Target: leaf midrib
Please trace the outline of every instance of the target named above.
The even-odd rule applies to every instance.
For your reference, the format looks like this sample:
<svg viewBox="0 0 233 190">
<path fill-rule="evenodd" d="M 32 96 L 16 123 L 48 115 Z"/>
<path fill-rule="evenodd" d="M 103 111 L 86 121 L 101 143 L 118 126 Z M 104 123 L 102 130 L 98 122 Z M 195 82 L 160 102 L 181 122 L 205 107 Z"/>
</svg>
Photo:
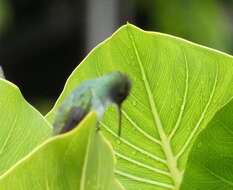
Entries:
<svg viewBox="0 0 233 190">
<path fill-rule="evenodd" d="M 182 173 L 178 170 L 177 165 L 176 159 L 174 155 L 173 154 L 169 141 L 169 139 L 166 134 L 163 127 L 160 117 L 158 113 L 156 105 L 154 101 L 150 86 L 146 76 L 144 68 L 135 43 L 133 35 L 131 34 L 129 26 L 128 25 L 127 30 L 128 34 L 134 50 L 135 56 L 136 54 L 137 61 L 139 65 L 142 76 L 142 77 L 146 90 L 149 99 L 151 110 L 153 115 L 154 123 L 155 121 L 155 126 L 157 126 L 158 131 L 161 141 L 161 145 L 165 154 L 168 168 L 169 168 L 171 175 L 171 177 L 175 185 L 175 189 L 178 189 L 181 182 L 182 177 Z"/>
</svg>

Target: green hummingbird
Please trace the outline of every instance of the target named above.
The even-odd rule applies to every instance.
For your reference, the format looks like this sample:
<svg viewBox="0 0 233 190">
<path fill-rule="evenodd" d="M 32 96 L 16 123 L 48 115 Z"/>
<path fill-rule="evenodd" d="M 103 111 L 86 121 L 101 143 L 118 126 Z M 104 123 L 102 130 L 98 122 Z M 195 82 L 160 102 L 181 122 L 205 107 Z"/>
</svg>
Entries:
<svg viewBox="0 0 233 190">
<path fill-rule="evenodd" d="M 102 77 L 93 79 L 87 80 L 81 83 L 64 101 L 60 107 L 55 117 L 53 132 L 53 135 L 61 134 L 69 131 L 76 127 L 85 116 L 91 111 L 95 110 L 97 113 L 99 119 L 101 119 L 106 107 L 110 104 L 114 104 L 118 107 L 119 120 L 119 124 L 118 135 L 121 136 L 121 108 L 122 102 L 126 99 L 129 94 L 131 87 L 131 82 L 127 76 L 119 72 L 112 72 Z"/>
</svg>

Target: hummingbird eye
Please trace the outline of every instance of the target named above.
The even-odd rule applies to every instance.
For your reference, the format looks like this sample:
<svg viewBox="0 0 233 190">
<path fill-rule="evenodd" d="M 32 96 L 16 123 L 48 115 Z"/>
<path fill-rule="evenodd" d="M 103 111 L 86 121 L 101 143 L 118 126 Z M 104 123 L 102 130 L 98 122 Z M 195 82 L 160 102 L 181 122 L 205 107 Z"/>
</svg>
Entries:
<svg viewBox="0 0 233 190">
<path fill-rule="evenodd" d="M 109 93 L 110 91 L 110 96 L 113 102 L 119 105 L 124 101 L 129 94 L 129 92 L 131 88 L 131 83 L 127 77 L 125 76 L 119 81 L 118 81 L 113 85 L 111 87 Z"/>
<path fill-rule="evenodd" d="M 118 93 L 118 97 L 120 98 L 125 96 L 125 94 L 121 92 L 122 93 Z"/>
<path fill-rule="evenodd" d="M 123 92 L 120 92 L 117 94 L 116 101 L 120 103 L 125 99 L 127 95 Z"/>
</svg>

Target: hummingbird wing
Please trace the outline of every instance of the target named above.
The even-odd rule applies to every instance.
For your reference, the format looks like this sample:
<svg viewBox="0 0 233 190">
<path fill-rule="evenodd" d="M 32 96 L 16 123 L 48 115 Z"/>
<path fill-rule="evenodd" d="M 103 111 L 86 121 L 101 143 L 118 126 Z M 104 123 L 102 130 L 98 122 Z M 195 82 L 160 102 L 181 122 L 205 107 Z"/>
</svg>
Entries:
<svg viewBox="0 0 233 190">
<path fill-rule="evenodd" d="M 88 112 L 83 109 L 78 107 L 72 107 L 72 108 L 69 114 L 68 114 L 69 116 L 66 121 L 61 131 L 60 130 L 60 134 L 63 133 L 67 132 L 75 128 L 86 115 L 87 113 Z"/>
<path fill-rule="evenodd" d="M 87 89 L 82 88 L 81 89 L 77 89 L 68 97 L 65 100 L 57 112 L 54 122 L 53 135 L 56 135 L 67 132 L 71 130 L 76 127 L 85 116 L 90 110 L 92 100 L 92 96 L 91 92 L 88 87 Z"/>
</svg>

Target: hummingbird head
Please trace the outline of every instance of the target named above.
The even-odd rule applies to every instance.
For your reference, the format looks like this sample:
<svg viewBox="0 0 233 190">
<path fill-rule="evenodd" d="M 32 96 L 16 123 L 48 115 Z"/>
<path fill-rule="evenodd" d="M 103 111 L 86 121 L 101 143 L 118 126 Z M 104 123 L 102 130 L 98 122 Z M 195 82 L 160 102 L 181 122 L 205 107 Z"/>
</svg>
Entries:
<svg viewBox="0 0 233 190">
<path fill-rule="evenodd" d="M 118 109 L 119 119 L 119 129 L 118 134 L 120 137 L 121 133 L 121 121 L 122 115 L 121 110 L 121 106 L 124 100 L 126 99 L 130 92 L 131 87 L 131 83 L 127 75 L 123 74 L 120 72 L 112 72 L 100 78 L 96 81 L 98 83 L 93 83 L 93 93 L 94 91 L 96 98 L 97 96 L 99 100 L 94 107 L 99 107 L 99 104 L 104 107 L 108 106 L 110 104 L 114 104 L 116 105 Z"/>
<path fill-rule="evenodd" d="M 116 104 L 118 108 L 119 121 L 119 125 L 118 136 L 121 136 L 121 127 L 122 115 L 121 108 L 122 102 L 126 99 L 130 92 L 131 88 L 131 83 L 127 75 L 125 75 L 119 72 L 116 72 L 109 74 L 112 75 L 113 81 L 110 87 L 109 91 L 110 95 L 109 93 L 110 100 L 111 102 Z"/>
<path fill-rule="evenodd" d="M 113 72 L 115 73 L 111 73 L 115 79 L 111 86 L 109 90 L 109 96 L 112 102 L 116 104 L 116 105 L 120 107 L 123 101 L 126 99 L 130 92 L 131 87 L 131 83 L 127 75 L 125 75 L 119 72 Z"/>
</svg>

